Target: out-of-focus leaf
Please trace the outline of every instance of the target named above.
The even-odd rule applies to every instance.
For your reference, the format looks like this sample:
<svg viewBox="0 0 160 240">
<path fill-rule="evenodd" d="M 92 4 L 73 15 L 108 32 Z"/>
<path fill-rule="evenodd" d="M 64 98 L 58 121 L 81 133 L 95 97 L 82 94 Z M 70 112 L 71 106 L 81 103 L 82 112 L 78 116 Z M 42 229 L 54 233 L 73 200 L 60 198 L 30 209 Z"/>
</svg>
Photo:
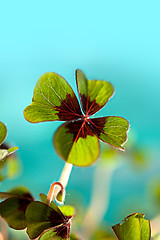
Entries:
<svg viewBox="0 0 160 240">
<path fill-rule="evenodd" d="M 94 240 L 115 240 L 115 236 L 112 231 L 109 231 L 109 230 L 105 228 L 104 230 L 102 226 L 100 229 L 95 229 L 97 230 L 93 233 L 92 238 Z"/>
<path fill-rule="evenodd" d="M 30 238 L 33 239 L 39 237 L 46 230 L 54 229 L 52 230 L 57 233 L 58 236 L 62 237 L 62 239 L 66 239 L 69 235 L 70 229 L 70 224 L 69 219 L 65 216 L 63 214 L 57 206 L 55 209 L 55 207 L 53 208 L 41 202 L 36 201 L 31 203 L 28 207 L 26 211 L 27 228 L 27 232 Z M 58 211 L 57 212 L 57 207 L 58 209 Z"/>
<path fill-rule="evenodd" d="M 5 179 L 12 178 L 19 174 L 21 169 L 21 165 L 19 159 L 16 155 L 17 154 L 12 154 L 8 151 L 16 150 L 18 148 L 16 147 L 15 147 L 10 150 L 9 146 L 8 145 L 3 143 L 0 147 L 0 151 L 3 150 L 1 151 L 6 151 L 7 153 L 6 152 L 7 157 L 4 158 L 3 161 L 0 161 L 0 170 L 1 176 L 3 176 L 0 180 L 1 181 Z"/>
<path fill-rule="evenodd" d="M 34 200 L 31 194 L 24 188 L 21 187 L 19 188 L 14 189 L 10 192 L 6 193 L 0 192 L 0 198 L 4 199 L 7 198 L 7 199 L 0 203 L 0 214 L 5 220 L 11 228 L 18 230 L 20 230 L 26 228 L 27 222 L 26 224 L 25 212 L 28 205 Z"/>
<path fill-rule="evenodd" d="M 49 72 L 51 73 L 46 73 L 41 76 L 37 82 L 36 86 L 35 86 L 33 98 L 31 105 L 27 107 L 24 111 L 24 116 L 28 121 L 33 123 L 40 122 L 48 121 L 63 120 L 61 121 L 73 120 L 78 119 L 82 115 L 79 104 L 77 98 L 72 89 L 65 79 L 61 76 L 55 73 Z"/>
<path fill-rule="evenodd" d="M 12 198 L 12 197 L 15 198 L 24 198 L 25 196 L 29 198 L 32 198 L 32 196 L 27 188 L 23 186 L 20 186 L 12 189 L 8 192 L 0 192 L 0 197 L 1 199 Z"/>
<path fill-rule="evenodd" d="M 150 240 L 151 238 L 151 231 L 150 224 L 149 220 L 145 220 L 144 217 L 144 215 L 139 213 L 134 213 L 125 218 L 122 223 L 112 226 L 112 230 L 113 230 L 116 236 L 119 240 Z"/>
<path fill-rule="evenodd" d="M 156 234 L 152 239 L 153 240 L 160 240 L 160 234 Z"/>
<path fill-rule="evenodd" d="M 7 178 L 12 178 L 16 176 L 20 173 L 21 169 L 20 161 L 19 161 L 18 157 L 17 157 L 13 155 L 12 154 L 9 158 L 8 160 L 7 158 L 6 165 L 6 171 L 5 173 Z"/>
<path fill-rule="evenodd" d="M 4 177 L 1 173 L 0 176 L 0 182 L 4 180 L 5 179 L 5 175 Z"/>
<path fill-rule="evenodd" d="M 0 160 L 2 160 L 7 157 L 11 154 L 13 153 L 19 149 L 18 147 L 13 147 L 7 150 L 5 149 L 0 149 Z"/>
<path fill-rule="evenodd" d="M 97 137 L 89 126 L 90 125 L 83 125 L 83 120 L 79 120 L 74 123 L 73 122 L 67 123 L 62 124 L 57 130 L 54 136 L 54 145 L 58 155 L 67 162 L 80 167 L 83 166 L 88 166 L 92 164 L 96 161 L 98 157 L 100 152 L 99 143 L 98 137 Z"/>
<path fill-rule="evenodd" d="M 4 149 L 0 149 L 0 160 L 2 160 L 11 154 L 10 153 L 8 150 Z"/>
<path fill-rule="evenodd" d="M 82 240 L 80 239 L 74 234 L 70 234 L 70 240 Z"/>
<path fill-rule="evenodd" d="M 0 145 L 3 143 L 7 135 L 7 129 L 5 125 L 0 121 Z"/>
</svg>

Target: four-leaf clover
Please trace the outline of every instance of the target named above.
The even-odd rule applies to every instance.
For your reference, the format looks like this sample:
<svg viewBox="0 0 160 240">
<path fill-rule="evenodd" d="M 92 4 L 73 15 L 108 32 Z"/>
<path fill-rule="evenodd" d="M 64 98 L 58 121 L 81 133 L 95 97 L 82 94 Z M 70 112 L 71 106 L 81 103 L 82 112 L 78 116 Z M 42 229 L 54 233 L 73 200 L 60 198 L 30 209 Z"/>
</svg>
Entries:
<svg viewBox="0 0 160 240">
<path fill-rule="evenodd" d="M 114 92 L 113 86 L 109 82 L 100 80 L 88 80 L 81 70 L 76 70 L 76 79 L 79 97 L 80 98 L 81 108 L 75 94 L 70 86 L 64 78 L 57 74 L 51 72 L 43 74 L 39 79 L 35 87 L 32 102 L 24 111 L 24 116 L 27 121 L 34 123 L 49 121 L 56 121 L 54 120 L 66 121 L 57 130 L 54 136 L 54 145 L 56 150 L 60 157 L 69 163 L 78 166 L 88 166 L 97 160 L 100 154 L 99 139 L 119 149 L 124 150 L 123 145 L 127 139 L 127 132 L 129 128 L 129 124 L 127 120 L 121 117 L 111 116 L 96 118 L 89 118 L 94 114 L 104 107 L 104 106 L 112 96 Z"/>
</svg>

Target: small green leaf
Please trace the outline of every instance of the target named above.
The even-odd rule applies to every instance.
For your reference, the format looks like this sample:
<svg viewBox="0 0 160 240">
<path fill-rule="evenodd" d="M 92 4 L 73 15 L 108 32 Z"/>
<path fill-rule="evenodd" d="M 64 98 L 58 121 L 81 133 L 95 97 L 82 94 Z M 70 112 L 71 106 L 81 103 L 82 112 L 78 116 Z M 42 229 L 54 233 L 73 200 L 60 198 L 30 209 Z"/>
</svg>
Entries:
<svg viewBox="0 0 160 240">
<path fill-rule="evenodd" d="M 58 213 L 61 215 L 61 212 L 58 206 L 52 201 L 51 200 L 50 207 L 52 208 Z M 41 192 L 40 197 L 41 200 L 45 205 L 47 201 L 47 195 L 46 195 L 42 193 Z"/>
<path fill-rule="evenodd" d="M 62 214 L 69 218 L 70 218 L 74 215 L 75 211 L 74 207 L 73 207 L 69 205 L 65 205 L 57 207 L 57 205 L 52 201 L 51 200 L 50 207 L 52 207 L 55 211 L 59 212 L 60 215 L 62 211 Z M 44 203 L 46 203 L 47 199 L 47 195 L 44 194 L 40 194 L 41 201 Z"/>
<path fill-rule="evenodd" d="M 65 197 L 64 191 L 60 190 L 57 195 L 56 198 L 57 203 L 62 204 L 64 203 Z"/>
<path fill-rule="evenodd" d="M 74 207 L 73 207 L 69 205 L 62 205 L 64 206 L 59 206 L 59 208 L 64 215 L 69 218 L 70 218 L 75 214 L 75 210 Z"/>
<path fill-rule="evenodd" d="M 0 121 L 0 145 L 3 143 L 7 135 L 7 129 L 5 125 Z"/>
<path fill-rule="evenodd" d="M 112 230 L 113 230 L 116 236 L 119 240 L 150 240 L 151 238 L 151 231 L 150 224 L 149 220 L 145 220 L 144 217 L 144 215 L 139 213 L 134 213 L 125 218 L 122 223 L 112 226 Z"/>
<path fill-rule="evenodd" d="M 19 149 L 18 147 L 13 147 L 7 150 L 5 149 L 0 149 L 0 160 L 2 160 L 7 157 L 11 154 L 13 153 Z"/>
<path fill-rule="evenodd" d="M 31 105 L 27 107 L 24 111 L 24 116 L 27 121 L 34 123 L 38 122 L 51 121 L 60 120 L 65 121 L 69 120 L 78 119 L 81 115 L 82 114 L 80 108 L 77 98 L 72 89 L 65 79 L 59 75 L 55 73 L 49 72 L 51 73 L 46 73 L 41 76 L 37 82 L 36 87 L 35 85 L 34 93 Z"/>
<path fill-rule="evenodd" d="M 67 162 L 80 167 L 88 166 L 92 164 L 96 161 L 98 157 L 100 152 L 99 145 L 98 137 L 92 132 L 92 129 L 89 129 L 89 126 L 86 128 L 82 126 L 83 122 L 83 121 L 79 120 L 75 122 L 77 123 L 72 122 L 70 123 L 65 123 L 60 126 L 55 133 L 54 138 L 54 145 L 57 152 L 60 156 L 63 159 Z M 82 134 L 84 133 L 85 135 Z"/>
<path fill-rule="evenodd" d="M 19 149 L 18 147 L 11 147 L 13 148 L 9 148 L 8 151 L 11 153 L 9 154 L 13 153 Z"/>
</svg>

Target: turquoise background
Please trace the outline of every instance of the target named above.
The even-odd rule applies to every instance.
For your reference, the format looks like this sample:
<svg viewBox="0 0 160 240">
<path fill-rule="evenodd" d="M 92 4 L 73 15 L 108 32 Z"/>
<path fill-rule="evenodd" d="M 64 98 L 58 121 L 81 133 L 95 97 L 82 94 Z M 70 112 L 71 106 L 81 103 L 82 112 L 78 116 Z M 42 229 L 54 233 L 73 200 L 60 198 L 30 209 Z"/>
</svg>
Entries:
<svg viewBox="0 0 160 240">
<path fill-rule="evenodd" d="M 109 210 L 106 216 L 107 221 L 112 224 L 121 220 L 127 214 L 122 211 L 122 204 L 133 195 L 137 201 L 146 201 L 146 183 L 152 176 L 159 175 L 160 166 L 159 162 L 160 130 L 160 113 L 159 109 L 160 99 L 160 17 L 159 11 L 160 7 L 160 1 L 129 1 L 125 0 L 117 1 L 100 0 L 96 1 L 35 1 L 13 1 L 3 1 L 0 5 L 0 35 L 0 116 L 0 120 L 5 123 L 8 129 L 8 141 L 20 147 L 19 153 L 23 166 L 23 172 L 18 179 L 1 183 L 1 191 L 17 184 L 25 184 L 38 195 L 39 192 L 47 192 L 51 183 L 59 178 L 64 162 L 58 158 L 52 146 L 52 137 L 55 130 L 61 123 L 56 122 L 37 124 L 30 124 L 23 118 L 23 110 L 31 101 L 34 87 L 38 78 L 44 73 L 50 71 L 56 72 L 65 77 L 76 92 L 75 75 L 75 69 L 81 68 L 89 79 L 97 79 L 108 80 L 114 85 L 116 93 L 104 109 L 99 112 L 97 116 L 117 115 L 125 117 L 130 121 L 131 129 L 136 132 L 138 144 L 145 145 L 147 149 L 154 152 L 151 158 L 152 166 L 147 171 L 137 175 L 127 165 L 117 170 L 113 177 L 111 188 L 111 201 Z M 78 168 L 74 167 L 68 187 L 68 193 L 75 191 L 82 196 L 83 204 L 87 204 L 90 198 L 94 167 L 86 168 Z M 151 213 L 144 209 L 150 218 Z M 137 209 L 132 206 L 135 213 Z"/>
</svg>

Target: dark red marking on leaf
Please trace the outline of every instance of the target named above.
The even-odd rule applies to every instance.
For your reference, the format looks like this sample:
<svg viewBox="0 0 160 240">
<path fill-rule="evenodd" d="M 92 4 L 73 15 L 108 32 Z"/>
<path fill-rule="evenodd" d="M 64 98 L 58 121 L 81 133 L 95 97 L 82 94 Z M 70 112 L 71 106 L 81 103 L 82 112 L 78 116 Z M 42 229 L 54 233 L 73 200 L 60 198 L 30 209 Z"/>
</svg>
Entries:
<svg viewBox="0 0 160 240">
<path fill-rule="evenodd" d="M 63 239 L 68 239 L 70 236 L 70 222 L 69 221 L 65 223 L 61 226 L 55 227 L 54 229 L 56 233 L 56 235 L 61 237 Z"/>
<path fill-rule="evenodd" d="M 90 119 L 91 127 L 97 136 L 99 137 L 101 133 L 104 133 L 105 134 L 103 129 L 105 126 L 106 121 L 107 117 L 102 117 L 98 118 Z"/>
<path fill-rule="evenodd" d="M 84 118 L 84 120 L 79 120 L 72 122 L 67 123 L 66 126 L 68 129 L 67 133 L 70 133 L 74 135 L 73 137 L 73 141 L 77 142 L 79 138 L 79 137 L 86 138 L 88 135 L 93 136 L 95 135 L 90 125 L 90 119 Z"/>
<path fill-rule="evenodd" d="M 103 106 L 101 106 L 97 103 L 96 103 L 95 99 L 94 101 L 90 101 L 90 96 L 86 97 L 83 93 L 83 95 L 81 95 L 81 99 L 83 107 L 83 113 L 84 111 L 85 115 L 90 116 L 94 114 L 99 111 L 102 107 Z"/>
<path fill-rule="evenodd" d="M 23 198 L 30 201 L 34 201 L 34 199 L 32 195 L 28 192 L 29 193 L 24 193 L 23 195 L 19 195 L 23 197 L 21 198 Z"/>
<path fill-rule="evenodd" d="M 63 219 L 62 217 L 59 213 L 55 211 L 51 211 L 49 217 L 48 218 L 50 222 L 51 222 L 53 227 L 54 227 L 65 222 L 66 222 L 67 218 L 63 215 Z"/>
<path fill-rule="evenodd" d="M 70 94 L 67 94 L 65 99 L 62 101 L 60 106 L 55 106 L 55 110 L 59 112 L 55 114 L 58 115 L 59 119 L 60 120 L 65 121 L 69 121 L 78 119 L 82 117 L 83 116 L 77 99 L 75 95 L 71 96 Z"/>
<path fill-rule="evenodd" d="M 19 205 L 18 210 L 21 211 L 25 212 L 27 207 L 28 207 L 28 205 L 34 200 L 32 199 L 33 200 L 29 199 L 31 200 L 27 199 L 18 199 L 18 203 Z"/>
</svg>

